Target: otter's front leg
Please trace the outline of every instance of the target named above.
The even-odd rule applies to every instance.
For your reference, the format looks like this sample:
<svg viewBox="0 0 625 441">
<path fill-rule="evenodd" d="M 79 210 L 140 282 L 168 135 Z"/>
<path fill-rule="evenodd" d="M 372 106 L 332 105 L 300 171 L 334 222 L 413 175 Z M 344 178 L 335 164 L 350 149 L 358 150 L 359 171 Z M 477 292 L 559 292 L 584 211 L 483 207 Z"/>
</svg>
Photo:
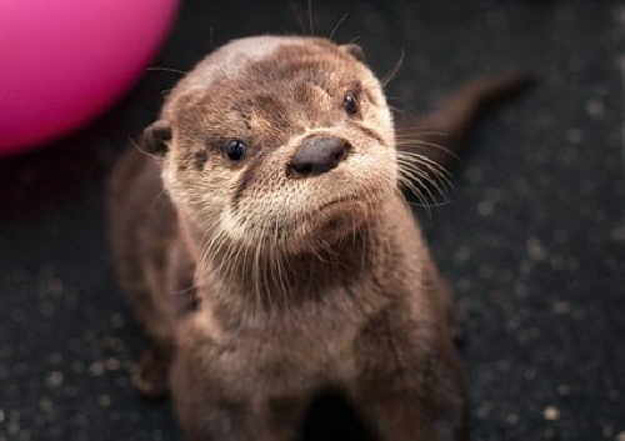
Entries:
<svg viewBox="0 0 625 441">
<path fill-rule="evenodd" d="M 171 392 L 178 418 L 186 438 L 191 441 L 251 441 L 295 441 L 301 422 L 305 397 L 294 395 L 285 398 L 278 392 L 257 391 L 261 382 L 258 378 L 242 377 L 235 384 L 230 382 L 232 376 L 215 366 L 208 358 L 215 354 L 208 350 L 197 352 L 182 347 L 177 353 L 172 366 L 171 379 Z"/>
<path fill-rule="evenodd" d="M 152 344 L 152 346 L 144 350 L 141 355 L 136 369 L 132 377 L 133 384 L 145 398 L 161 398 L 167 395 L 169 388 L 169 371 L 171 359 L 171 348 Z"/>
<path fill-rule="evenodd" d="M 146 317 L 146 326 L 150 339 L 149 347 L 142 352 L 137 368 L 133 376 L 133 382 L 142 395 L 148 398 L 161 398 L 168 394 L 170 387 L 170 368 L 174 355 L 175 348 L 173 332 L 173 323 L 196 309 L 198 305 L 197 294 L 197 289 L 193 276 L 195 267 L 181 242 L 174 242 L 168 250 L 165 270 L 162 278 L 155 278 L 151 280 L 152 299 L 154 303 L 154 310 L 160 312 Z M 159 282 L 165 285 L 159 287 Z"/>
<path fill-rule="evenodd" d="M 468 434 L 466 406 L 467 398 L 462 365 L 450 338 L 446 315 L 442 309 L 438 315 L 430 311 L 428 320 L 420 320 L 405 311 L 409 309 L 404 306 L 390 309 L 376 317 L 358 340 L 358 368 L 361 373 L 356 384 L 355 402 L 360 403 L 366 419 L 377 427 L 380 441 L 468 441 Z"/>
<path fill-rule="evenodd" d="M 399 370 L 388 376 L 380 376 L 374 383 L 370 381 L 358 400 L 364 404 L 367 421 L 377 428 L 380 441 L 469 441 L 468 419 L 465 390 L 460 371 L 455 368 L 450 369 L 446 366 L 437 366 L 438 362 L 428 362 L 425 368 L 432 372 L 424 372 L 424 365 L 406 366 L 405 370 Z"/>
</svg>

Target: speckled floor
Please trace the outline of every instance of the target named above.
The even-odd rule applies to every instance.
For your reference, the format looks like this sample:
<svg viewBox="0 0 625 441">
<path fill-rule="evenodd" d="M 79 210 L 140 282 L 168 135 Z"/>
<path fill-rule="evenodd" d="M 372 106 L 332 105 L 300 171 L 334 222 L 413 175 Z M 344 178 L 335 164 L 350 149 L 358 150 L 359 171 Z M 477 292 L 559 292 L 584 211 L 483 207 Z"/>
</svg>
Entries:
<svg viewBox="0 0 625 441">
<path fill-rule="evenodd" d="M 351 14 L 335 35 L 342 43 L 358 37 L 371 63 L 380 74 L 390 69 L 404 48 L 407 60 L 388 92 L 394 105 L 404 110 L 424 110 L 440 95 L 474 75 L 520 67 L 540 74 L 541 85 L 482 124 L 471 140 L 472 152 L 457 173 L 457 184 L 448 204 L 435 209 L 431 216 L 419 213 L 438 262 L 455 286 L 467 341 L 464 351 L 470 370 L 473 417 L 472 432 L 475 440 L 625 440 L 625 275 L 625 143 L 624 138 L 625 4 L 620 2 L 488 1 L 456 2 L 432 1 L 410 2 L 313 2 L 316 33 L 327 35 L 344 12 Z M 130 96 L 94 125 L 48 149 L 19 158 L 0 160 L 0 296 L 0 441 L 29 440 L 176 440 L 180 437 L 168 405 L 144 402 L 129 385 L 128 371 L 143 340 L 112 277 L 103 224 L 102 182 L 116 154 L 156 115 L 162 91 L 171 87 L 178 77 L 172 72 L 149 71 Z M 154 66 L 186 70 L 211 48 L 231 38 L 264 32 L 299 32 L 298 16 L 307 23 L 305 1 L 278 3 L 229 1 L 225 3 L 187 0 L 171 38 Z"/>
</svg>

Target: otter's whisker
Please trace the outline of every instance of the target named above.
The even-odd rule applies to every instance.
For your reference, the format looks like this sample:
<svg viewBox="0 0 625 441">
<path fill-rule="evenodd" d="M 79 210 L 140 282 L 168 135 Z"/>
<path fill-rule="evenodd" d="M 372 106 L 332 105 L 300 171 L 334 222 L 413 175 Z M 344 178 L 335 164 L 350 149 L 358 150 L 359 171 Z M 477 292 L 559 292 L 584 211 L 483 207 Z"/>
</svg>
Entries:
<svg viewBox="0 0 625 441">
<path fill-rule="evenodd" d="M 289 5 L 292 13 L 295 17 L 297 21 L 300 28 L 302 34 L 306 34 L 306 29 L 302 16 L 300 12 L 301 12 L 299 4 L 295 1 L 294 0 L 289 2 Z"/>
<path fill-rule="evenodd" d="M 403 64 L 405 56 L 405 52 L 403 48 L 402 48 L 400 56 L 398 60 L 395 64 L 393 68 L 381 79 L 381 84 L 384 89 L 396 76 L 399 72 Z"/>
<path fill-rule="evenodd" d="M 445 166 L 442 165 L 438 162 L 420 153 L 404 151 L 399 151 L 398 155 L 409 159 L 411 158 L 422 163 L 426 163 L 430 165 L 449 176 L 450 176 L 450 173 Z"/>
<path fill-rule="evenodd" d="M 411 162 L 406 162 L 402 159 L 398 159 L 398 163 L 400 166 L 400 173 L 406 174 L 410 173 L 411 178 L 416 175 L 422 178 L 436 189 L 442 197 L 444 196 L 448 190 L 451 183 L 445 175 L 439 173 L 436 169 L 431 169 L 426 163 L 426 167 L 430 173 L 434 175 L 434 178 L 422 169 L 418 165 Z M 438 184 L 440 179 L 441 185 Z"/>
<path fill-rule="evenodd" d="M 412 194 L 416 196 L 419 203 L 415 205 L 426 210 L 429 216 L 431 214 L 431 204 L 427 200 L 427 199 L 419 189 L 415 186 L 411 184 L 403 184 L 408 188 Z"/>
<path fill-rule="evenodd" d="M 139 143 L 133 139 L 128 140 L 130 141 L 131 146 L 142 154 L 151 158 L 157 161 L 160 161 L 161 159 L 160 157 L 147 151 L 146 151 L 142 148 L 141 147 Z"/>
<path fill-rule="evenodd" d="M 310 31 L 310 35 L 313 36 L 315 35 L 314 23 L 313 12 L 313 0 L 308 0 L 308 9 L 309 21 Z"/>
<path fill-rule="evenodd" d="M 188 72 L 173 68 L 163 67 L 153 66 L 155 67 L 150 67 L 146 68 L 146 71 L 158 71 L 174 73 L 178 74 L 182 76 L 187 74 Z"/>
<path fill-rule="evenodd" d="M 451 174 L 444 166 L 437 162 L 421 154 L 414 152 L 410 152 L 400 151 L 397 155 L 398 158 L 401 158 L 408 162 L 412 162 L 424 165 L 434 173 L 441 178 L 448 180 L 451 187 L 454 185 L 451 182 Z"/>
<path fill-rule="evenodd" d="M 436 201 L 434 197 L 430 190 L 430 186 L 426 184 L 428 183 L 433 186 L 441 194 L 445 194 L 435 180 L 430 179 L 427 173 L 425 173 L 417 167 L 411 167 L 412 164 L 406 164 L 400 159 L 398 159 L 398 164 L 400 164 L 400 172 L 411 178 L 424 188 L 430 197 L 432 201 Z"/>
<path fill-rule="evenodd" d="M 349 13 L 344 13 L 335 24 L 332 29 L 329 35 L 328 39 L 332 40 L 334 36 L 334 35 L 343 23 L 349 16 Z"/>
<path fill-rule="evenodd" d="M 458 155 L 449 149 L 439 144 L 433 142 L 415 138 L 408 138 L 396 137 L 396 144 L 401 152 L 410 153 L 410 151 L 403 147 L 411 148 L 420 147 L 428 147 L 439 151 L 446 154 L 455 159 L 459 159 Z"/>
</svg>

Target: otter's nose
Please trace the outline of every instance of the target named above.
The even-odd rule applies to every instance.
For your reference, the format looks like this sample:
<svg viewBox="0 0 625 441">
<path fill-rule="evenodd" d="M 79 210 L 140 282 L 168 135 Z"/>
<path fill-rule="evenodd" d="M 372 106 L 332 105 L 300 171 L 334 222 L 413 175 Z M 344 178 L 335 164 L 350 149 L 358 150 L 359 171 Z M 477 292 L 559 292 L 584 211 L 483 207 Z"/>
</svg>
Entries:
<svg viewBox="0 0 625 441">
<path fill-rule="evenodd" d="M 289 164 L 292 171 L 296 174 L 302 176 L 312 176 L 324 173 L 334 168 L 346 157 L 347 153 L 351 146 L 346 140 L 340 138 L 334 137 L 313 136 L 304 140 Z"/>
</svg>

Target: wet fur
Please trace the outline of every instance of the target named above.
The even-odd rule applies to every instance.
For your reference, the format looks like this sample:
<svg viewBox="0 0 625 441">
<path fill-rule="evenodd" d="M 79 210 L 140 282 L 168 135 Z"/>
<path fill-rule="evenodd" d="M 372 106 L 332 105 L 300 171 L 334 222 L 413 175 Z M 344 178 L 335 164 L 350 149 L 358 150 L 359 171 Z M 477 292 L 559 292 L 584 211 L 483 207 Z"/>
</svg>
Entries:
<svg viewBox="0 0 625 441">
<path fill-rule="evenodd" d="M 411 147 L 397 142 L 394 125 L 379 82 L 362 62 L 360 48 L 340 47 L 324 39 L 289 37 L 256 37 L 232 42 L 204 59 L 168 96 L 158 122 L 147 130 L 139 149 L 158 156 L 154 159 L 133 148 L 122 157 L 112 175 L 110 190 L 111 240 L 119 278 L 153 344 L 142 357 L 135 383 L 144 394 L 155 396 L 171 392 L 181 424 L 189 440 L 292 440 L 305 431 L 321 392 L 328 390 L 345 402 L 368 433 L 361 439 L 400 440 L 468 440 L 464 374 L 451 338 L 451 295 L 440 276 L 398 186 L 420 171 L 431 179 L 434 168 L 410 160 Z M 317 178 L 295 179 L 284 168 L 304 137 L 321 132 L 349 139 L 354 149 L 337 168 Z M 456 141 L 477 114 L 475 104 L 493 90 L 483 85 L 478 93 L 475 85 L 434 120 L 436 132 Z M 228 162 L 219 151 L 225 139 L 245 137 L 250 140 L 251 153 L 242 164 Z M 356 88 L 362 105 L 358 116 L 347 120 L 340 105 L 343 92 Z M 505 90 L 517 87 L 517 79 L 508 79 Z M 402 161 L 396 146 L 408 152 Z M 343 202 L 324 208 L 340 198 Z"/>
</svg>

